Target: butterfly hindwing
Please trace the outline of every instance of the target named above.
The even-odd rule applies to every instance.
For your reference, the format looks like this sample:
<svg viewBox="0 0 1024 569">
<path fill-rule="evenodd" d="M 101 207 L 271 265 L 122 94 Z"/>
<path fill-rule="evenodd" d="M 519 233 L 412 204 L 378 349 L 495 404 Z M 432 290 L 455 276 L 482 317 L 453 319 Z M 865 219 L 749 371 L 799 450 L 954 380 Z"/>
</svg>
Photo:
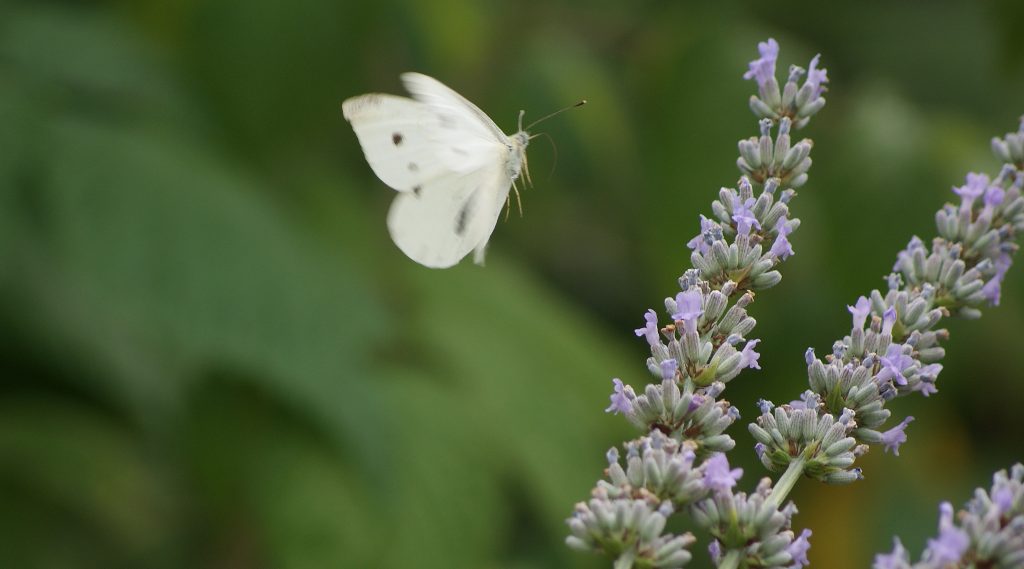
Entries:
<svg viewBox="0 0 1024 569">
<path fill-rule="evenodd" d="M 454 265 L 474 249 L 479 249 L 478 262 L 482 260 L 482 251 L 493 231 L 512 183 L 502 168 L 490 166 L 465 174 L 447 176 L 433 180 L 414 192 L 402 193 L 395 198 L 388 215 L 388 228 L 393 240 L 406 255 L 419 263 L 432 268 L 444 268 Z"/>
</svg>

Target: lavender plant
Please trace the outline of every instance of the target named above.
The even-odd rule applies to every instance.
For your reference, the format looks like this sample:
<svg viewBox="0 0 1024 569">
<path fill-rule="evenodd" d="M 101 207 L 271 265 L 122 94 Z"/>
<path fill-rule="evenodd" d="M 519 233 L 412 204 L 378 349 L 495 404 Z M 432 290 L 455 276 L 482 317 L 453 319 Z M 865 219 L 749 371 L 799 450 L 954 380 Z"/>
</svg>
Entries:
<svg viewBox="0 0 1024 569">
<path fill-rule="evenodd" d="M 775 79 L 779 45 L 772 38 L 759 44 L 760 57 L 751 62 L 744 78 L 756 81 L 758 92 L 749 105 L 759 119 L 760 135 L 738 142 L 740 178 L 735 188 L 722 188 L 712 206 L 713 218 L 700 217 L 700 234 L 688 242 L 692 265 L 679 280 L 680 291 L 663 302 L 669 323 L 661 325 L 656 310 L 648 310 L 636 335 L 645 339 L 652 352 L 645 365 L 655 379 L 639 392 L 616 377 L 608 411 L 620 414 L 645 434 L 624 444 L 625 460 L 616 447 L 608 451 L 606 475 L 569 519 L 568 546 L 608 556 L 616 568 L 677 568 L 689 563 L 695 536 L 664 533 L 668 518 L 684 513 L 709 536 L 708 551 L 718 569 L 804 567 L 811 530 L 793 531 L 794 503 L 784 501 L 796 482 L 805 476 L 829 484 L 847 484 L 863 478 L 855 460 L 877 444 L 897 455 L 912 417 L 906 417 L 885 429 L 892 416 L 887 404 L 900 396 L 935 393 L 948 332 L 936 326 L 946 317 L 978 318 L 983 304 L 998 305 L 1000 288 L 1016 248 L 1015 234 L 1024 228 L 1024 129 L 993 141 L 993 149 L 1005 165 L 994 179 L 973 172 L 956 192 L 961 203 L 946 205 L 935 215 L 939 234 L 928 248 L 917 236 L 899 253 L 885 293 L 875 290 L 851 306 L 852 330 L 822 359 L 807 349 L 809 388 L 797 400 L 777 406 L 766 400 L 759 401 L 760 416 L 749 426 L 760 462 L 779 479 L 762 478 L 750 494 L 735 490 L 743 470 L 730 468 L 726 455 L 736 444 L 727 432 L 740 414 L 723 395 L 728 383 L 748 368 L 760 369 L 754 318 L 746 312 L 756 294 L 781 282 L 780 265 L 794 253 L 790 239 L 801 223 L 790 215 L 790 203 L 809 178 L 811 140 L 792 141 L 792 130 L 803 128 L 825 104 L 826 72 L 815 55 L 807 69 L 791 66 L 784 86 Z M 911 566 L 898 540 L 894 554 L 879 557 L 875 569 L 914 567 L 1019 567 L 1024 547 L 1024 518 L 1020 483 L 1024 467 L 1016 466 L 1012 475 L 998 474 L 991 494 L 979 493 L 955 528 L 950 507 L 944 506 L 939 538 L 931 542 L 920 564 Z M 947 564 L 981 559 L 998 560 L 986 565 Z"/>
</svg>

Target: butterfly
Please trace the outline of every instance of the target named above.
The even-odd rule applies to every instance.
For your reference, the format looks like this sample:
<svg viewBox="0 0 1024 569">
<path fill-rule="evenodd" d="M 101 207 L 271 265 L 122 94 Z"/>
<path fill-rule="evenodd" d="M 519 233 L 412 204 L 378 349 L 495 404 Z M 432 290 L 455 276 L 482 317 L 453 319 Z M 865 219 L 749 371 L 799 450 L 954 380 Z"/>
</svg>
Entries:
<svg viewBox="0 0 1024 569">
<path fill-rule="evenodd" d="M 412 98 L 373 93 L 350 98 L 342 103 L 343 117 L 351 123 L 369 164 L 379 179 L 398 192 L 389 210 L 387 224 L 391 237 L 400 250 L 414 261 L 431 268 L 446 268 L 456 264 L 473 250 L 476 264 L 482 264 L 486 247 L 504 205 L 511 203 L 509 195 L 521 173 L 529 180 L 526 150 L 531 137 L 522 126 L 523 111 L 519 116 L 519 130 L 509 137 L 478 107 L 436 79 L 417 73 L 405 73 L 400 77 Z"/>
</svg>

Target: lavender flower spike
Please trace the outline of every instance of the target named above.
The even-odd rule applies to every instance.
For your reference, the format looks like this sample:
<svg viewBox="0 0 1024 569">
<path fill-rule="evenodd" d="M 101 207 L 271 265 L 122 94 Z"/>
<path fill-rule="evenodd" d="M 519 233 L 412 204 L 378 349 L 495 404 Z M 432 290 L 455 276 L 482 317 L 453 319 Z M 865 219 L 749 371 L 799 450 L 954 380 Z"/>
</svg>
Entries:
<svg viewBox="0 0 1024 569">
<path fill-rule="evenodd" d="M 987 491 L 981 488 L 975 490 L 973 499 L 968 502 L 965 509 L 954 515 L 953 507 L 947 502 L 940 505 L 939 537 L 930 540 L 920 562 L 912 565 L 908 554 L 897 538 L 893 554 L 875 556 L 874 569 L 934 569 L 951 567 L 1000 568 L 1016 568 L 1024 566 L 1024 465 L 1017 463 L 1008 473 L 1005 469 L 994 474 L 991 488 Z"/>
</svg>

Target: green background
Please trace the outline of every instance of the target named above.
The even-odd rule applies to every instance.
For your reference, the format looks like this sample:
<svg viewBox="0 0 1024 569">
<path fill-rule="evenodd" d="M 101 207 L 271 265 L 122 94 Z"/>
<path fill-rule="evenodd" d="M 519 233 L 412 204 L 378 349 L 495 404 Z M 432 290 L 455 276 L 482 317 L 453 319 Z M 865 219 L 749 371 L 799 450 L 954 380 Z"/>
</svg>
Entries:
<svg viewBox="0 0 1024 569">
<path fill-rule="evenodd" d="M 732 430 L 747 490 L 761 477 L 746 429 L 758 398 L 793 400 L 805 387 L 804 348 L 826 352 L 850 323 L 844 306 L 877 285 L 910 235 L 933 236 L 933 214 L 968 170 L 996 170 L 988 139 L 1015 128 L 1024 107 L 1024 4 L 1017 2 L 718 3 L 715 7 L 672 2 L 211 0 L 66 2 L 0 2 L 0 568 L 603 567 L 607 562 L 564 549 L 564 519 L 597 479 L 607 447 L 635 434 L 621 418 L 603 414 L 613 375 L 643 385 L 645 345 L 631 334 L 689 264 L 685 246 L 720 186 L 736 184 L 736 139 L 757 133 L 746 102 L 754 84 L 740 79 L 760 40 L 773 36 L 782 43 L 781 70 L 821 52 L 831 80 L 827 106 L 805 132 L 816 141 L 811 176 L 792 209 L 803 221 L 781 283 L 753 304 L 764 370 L 741 374 L 726 394 L 745 416 Z M 915 553 L 935 531 L 939 499 L 961 503 L 996 470 L 1021 459 L 1023 276 L 1013 267 L 1000 305 L 978 322 L 954 322 L 938 395 L 894 403 L 894 413 L 917 415 L 899 459 L 875 449 L 861 461 L 868 479 L 850 487 L 797 486 L 798 525 L 813 528 L 811 559 L 816 567 L 862 567 L 898 533 Z M 409 69 L 434 75 L 468 97 L 510 131 L 521 107 L 533 118 L 584 97 L 591 104 L 543 124 L 558 150 L 539 137 L 529 150 L 536 187 L 523 194 L 525 217 L 498 224 L 484 269 L 467 263 L 441 272 L 409 262 L 390 242 L 384 220 L 392 192 L 373 176 L 339 107 L 343 98 L 371 91 L 400 92 L 398 74 Z M 702 535 L 692 567 L 709 565 Z"/>
</svg>

